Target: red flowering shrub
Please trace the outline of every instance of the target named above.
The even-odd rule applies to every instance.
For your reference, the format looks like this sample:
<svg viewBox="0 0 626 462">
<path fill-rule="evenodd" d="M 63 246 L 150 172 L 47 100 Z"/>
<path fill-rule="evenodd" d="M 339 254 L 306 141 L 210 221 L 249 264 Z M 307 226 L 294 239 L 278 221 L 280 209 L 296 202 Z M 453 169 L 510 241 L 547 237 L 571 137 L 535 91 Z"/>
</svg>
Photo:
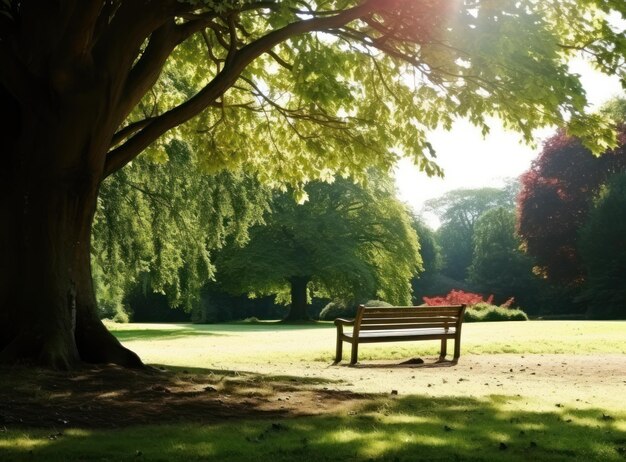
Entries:
<svg viewBox="0 0 626 462">
<path fill-rule="evenodd" d="M 491 304 L 493 300 L 493 295 L 491 295 L 485 300 L 483 295 L 466 292 L 459 290 L 451 290 L 449 294 L 445 296 L 429 297 L 422 297 L 425 303 L 430 306 L 453 305 L 464 304 L 469 306 L 484 302 L 485 303 Z"/>
<path fill-rule="evenodd" d="M 424 302 L 429 306 L 435 306 L 465 304 L 468 308 L 465 313 L 464 322 L 504 321 L 511 321 L 528 320 L 528 316 L 520 309 L 510 307 L 514 301 L 513 297 L 509 298 L 506 302 L 499 306 L 493 305 L 493 295 L 491 295 L 485 300 L 483 295 L 466 292 L 459 290 L 452 290 L 448 295 L 436 297 L 423 297 Z"/>
</svg>

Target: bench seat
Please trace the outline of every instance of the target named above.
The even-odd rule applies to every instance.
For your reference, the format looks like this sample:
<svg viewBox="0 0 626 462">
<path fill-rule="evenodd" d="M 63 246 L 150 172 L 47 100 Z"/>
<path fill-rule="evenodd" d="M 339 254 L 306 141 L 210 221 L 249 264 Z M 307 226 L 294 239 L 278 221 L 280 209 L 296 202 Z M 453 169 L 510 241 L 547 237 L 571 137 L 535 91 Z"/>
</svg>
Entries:
<svg viewBox="0 0 626 462">
<path fill-rule="evenodd" d="M 456 334 L 456 329 L 453 327 L 448 329 L 440 328 L 412 329 L 396 329 L 392 331 L 388 330 L 372 330 L 360 331 L 358 335 L 360 343 L 374 342 L 379 341 L 389 341 L 396 340 L 400 341 L 405 340 L 414 340 L 415 338 L 432 337 L 435 339 L 439 339 L 443 336 L 453 339 Z M 353 338 L 353 332 L 344 333 L 345 338 Z"/>
</svg>

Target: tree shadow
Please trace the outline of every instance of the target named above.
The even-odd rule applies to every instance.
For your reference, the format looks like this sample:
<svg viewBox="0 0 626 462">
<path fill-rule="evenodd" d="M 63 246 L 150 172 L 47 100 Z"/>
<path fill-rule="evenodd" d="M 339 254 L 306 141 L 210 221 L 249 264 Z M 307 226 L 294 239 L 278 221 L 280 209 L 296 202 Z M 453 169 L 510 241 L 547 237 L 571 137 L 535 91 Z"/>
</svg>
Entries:
<svg viewBox="0 0 626 462">
<path fill-rule="evenodd" d="M 216 369 L 196 367 L 176 366 L 162 364 L 151 364 L 150 366 L 156 368 L 161 371 L 168 371 L 185 374 L 207 375 L 216 375 L 220 377 L 228 377 L 239 378 L 242 380 L 250 380 L 254 382 L 278 383 L 279 382 L 300 385 L 311 385 L 340 384 L 347 383 L 342 379 L 333 379 L 316 376 L 309 376 L 305 377 L 301 376 L 285 375 L 271 375 L 255 372 L 234 370 Z"/>
<path fill-rule="evenodd" d="M 190 328 L 184 328 L 180 329 L 135 329 L 113 330 L 112 332 L 115 337 L 122 342 L 141 340 L 147 341 L 170 340 L 194 336 L 217 336 L 224 335 L 217 332 Z"/>
<path fill-rule="evenodd" d="M 254 331 L 282 331 L 305 330 L 330 329 L 334 329 L 334 323 L 326 321 L 317 321 L 313 320 L 307 321 L 295 321 L 272 320 L 268 321 L 261 321 L 252 323 L 246 322 L 238 322 L 209 325 L 217 331 L 237 332 Z"/>
<path fill-rule="evenodd" d="M 510 461 L 623 461 L 626 432 L 619 420 L 625 418 L 624 412 L 610 416 L 600 408 L 555 407 L 552 411 L 544 412 L 523 406 L 525 397 L 495 395 L 485 398 L 411 396 L 390 398 L 371 395 L 354 410 L 337 409 L 322 415 L 303 417 L 303 413 L 279 412 L 245 416 L 236 414 L 224 402 L 223 411 L 211 423 L 185 414 L 178 422 L 167 415 L 180 412 L 179 408 L 164 407 L 160 416 L 153 416 L 150 423 L 109 430 L 94 428 L 86 429 L 36 430 L 20 428 L 6 430 L 3 437 L 19 442 L 19 435 L 29 434 L 27 444 L 0 444 L 0 454 L 8 461 L 29 460 L 171 460 L 270 461 L 317 460 L 324 461 L 479 461 L 505 460 Z"/>
<path fill-rule="evenodd" d="M 333 396 L 327 388 L 344 382 L 340 380 L 283 375 L 271 376 L 248 372 L 200 368 L 152 365 L 146 370 L 130 370 L 111 365 L 102 367 L 87 366 L 80 370 L 66 372 L 18 367 L 0 367 L 0 375 L 4 378 L 0 385 L 0 429 L 17 427 L 51 429 L 67 427 L 90 428 L 115 428 L 140 425 L 192 422 L 216 423 L 224 419 L 255 419 L 310 414 L 312 407 L 300 407 L 296 401 L 310 402 L 314 399 L 325 399 L 339 406 L 345 401 L 360 399 L 360 394 L 335 390 Z M 329 385 L 324 389 L 316 389 L 324 385 Z"/>
</svg>

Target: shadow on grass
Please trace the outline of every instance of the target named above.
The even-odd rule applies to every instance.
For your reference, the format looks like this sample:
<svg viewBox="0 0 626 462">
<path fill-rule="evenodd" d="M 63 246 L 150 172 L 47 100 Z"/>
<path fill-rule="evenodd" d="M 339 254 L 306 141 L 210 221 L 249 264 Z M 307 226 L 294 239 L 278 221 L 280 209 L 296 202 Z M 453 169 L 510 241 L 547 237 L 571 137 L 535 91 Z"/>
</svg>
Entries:
<svg viewBox="0 0 626 462">
<path fill-rule="evenodd" d="M 338 390 L 336 386 L 344 381 L 320 378 L 282 375 L 271 376 L 248 372 L 198 368 L 152 365 L 148 370 L 130 370 L 114 366 L 92 367 L 66 372 L 20 367 L 0 367 L 0 440 L 4 428 L 18 427 L 48 429 L 68 427 L 104 429 L 158 423 L 162 424 L 188 422 L 214 423 L 227 419 L 252 419 L 285 417 L 318 413 L 318 400 L 327 400 L 327 404 L 340 406 L 345 402 L 361 399 L 359 394 Z M 326 384 L 326 389 L 316 388 Z"/>
<path fill-rule="evenodd" d="M 194 336 L 217 336 L 221 335 L 220 333 L 207 330 L 190 328 L 183 328 L 181 329 L 134 329 L 112 330 L 113 335 L 119 340 L 123 342 L 128 341 L 143 340 L 147 341 L 156 340 L 170 340 Z"/>
<path fill-rule="evenodd" d="M 163 420 L 156 418 L 148 425 L 113 430 L 89 429 L 40 430 L 9 428 L 0 436 L 0 455 L 4 461 L 41 460 L 51 461 L 72 460 L 135 460 L 166 461 L 211 460 L 246 462 L 315 460 L 320 461 L 500 461 L 623 461 L 625 457 L 626 433 L 617 420 L 625 418 L 624 414 L 608 416 L 603 409 L 592 408 L 580 409 L 564 406 L 549 412 L 538 412 L 523 404 L 527 398 L 495 395 L 484 399 L 416 396 L 390 398 L 371 395 L 358 410 L 287 419 L 279 415 L 256 419 L 223 416 L 220 422 L 202 423 L 190 418 L 182 419 L 180 423 L 159 425 Z"/>
<path fill-rule="evenodd" d="M 289 375 L 270 375 L 253 372 L 193 367 L 152 364 L 150 366 L 165 372 L 169 371 L 182 374 L 191 374 L 199 376 L 204 375 L 245 379 L 255 383 L 269 383 L 267 384 L 277 383 L 301 385 L 309 385 L 342 384 L 346 381 L 315 376 L 306 377 Z"/>
<path fill-rule="evenodd" d="M 236 332 L 255 331 L 282 331 L 305 330 L 336 328 L 332 322 L 324 321 L 291 321 L 275 320 L 273 321 L 261 321 L 252 323 L 243 321 L 224 324 L 219 324 L 211 325 L 211 328 L 214 328 L 219 331 L 220 330 Z"/>
<path fill-rule="evenodd" d="M 214 336 L 227 335 L 231 333 L 260 332 L 272 332 L 334 328 L 333 324 L 326 322 L 313 322 L 286 324 L 279 321 L 262 321 L 253 323 L 242 322 L 219 324 L 171 324 L 172 327 L 160 329 L 149 328 L 125 329 L 126 328 L 118 329 L 114 325 L 109 327 L 111 331 L 120 341 L 148 340 L 169 340 L 193 336 Z"/>
</svg>

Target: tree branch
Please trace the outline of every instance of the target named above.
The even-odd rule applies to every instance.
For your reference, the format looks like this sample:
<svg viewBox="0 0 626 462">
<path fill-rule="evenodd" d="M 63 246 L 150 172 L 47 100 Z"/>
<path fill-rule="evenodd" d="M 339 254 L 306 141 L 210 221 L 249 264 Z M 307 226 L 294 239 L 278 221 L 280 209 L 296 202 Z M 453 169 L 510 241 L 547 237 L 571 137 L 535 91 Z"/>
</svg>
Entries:
<svg viewBox="0 0 626 462">
<path fill-rule="evenodd" d="M 199 92 L 194 96 L 185 102 L 156 118 L 148 125 L 122 145 L 109 152 L 105 165 L 105 176 L 110 175 L 124 166 L 164 133 L 197 115 L 220 96 L 235 83 L 242 71 L 255 59 L 278 44 L 294 36 L 314 31 L 334 29 L 373 12 L 378 7 L 384 7 L 386 0 L 366 0 L 360 5 L 344 11 L 334 16 L 304 20 L 290 24 L 280 29 L 274 31 L 240 49 L 224 67 L 220 73 Z"/>
<path fill-rule="evenodd" d="M 202 18 L 176 26 L 174 20 L 169 21 L 160 27 L 151 35 L 150 40 L 141 57 L 130 72 L 119 105 L 117 119 L 121 123 L 149 90 L 157 81 L 167 59 L 175 48 L 183 41 L 194 33 L 204 28 L 212 20 L 209 18 Z"/>
<path fill-rule="evenodd" d="M 272 50 L 268 50 L 267 53 L 270 56 L 280 65 L 286 69 L 290 71 L 294 70 L 293 69 L 293 66 L 291 64 L 284 60 L 276 53 Z"/>
<path fill-rule="evenodd" d="M 346 123 L 342 120 L 323 113 L 306 113 L 296 110 L 287 108 L 277 103 L 265 95 L 257 85 L 249 78 L 241 76 L 240 79 L 246 82 L 255 91 L 251 93 L 260 98 L 280 113 L 293 128 L 289 119 L 297 119 L 311 121 L 319 125 L 325 126 L 329 128 L 338 129 L 343 129 Z"/>
<path fill-rule="evenodd" d="M 215 64 L 216 68 L 216 73 L 219 73 L 221 70 L 221 64 L 225 61 L 219 58 L 213 53 L 211 40 L 206 31 L 207 30 L 202 30 L 201 33 L 203 39 L 207 48 L 207 53 L 211 61 Z"/>
<path fill-rule="evenodd" d="M 112 146 L 116 146 L 135 133 L 148 125 L 153 119 L 153 116 L 145 119 L 132 123 L 117 131 L 113 137 L 111 143 Z"/>
<path fill-rule="evenodd" d="M 235 24 L 235 15 L 229 15 L 228 20 L 229 38 L 228 51 L 225 63 L 225 67 L 231 65 L 237 51 L 237 30 Z"/>
<path fill-rule="evenodd" d="M 163 41 L 159 46 L 163 46 L 167 40 L 155 31 L 169 23 L 179 14 L 192 8 L 190 4 L 172 0 L 161 0 L 159 1 L 123 1 L 115 11 L 104 31 L 98 37 L 93 50 L 94 61 L 99 72 L 109 77 L 108 92 L 108 99 L 116 104 L 121 104 L 133 66 L 146 40 L 155 34 Z M 143 76 L 147 82 L 152 74 L 148 71 L 149 66 L 139 68 L 134 80 L 134 85 L 141 87 L 139 75 Z M 119 114 L 114 113 L 112 121 L 120 123 Z M 149 56 L 153 57 L 158 54 L 155 49 Z M 126 107 L 122 106 L 119 111 L 122 115 Z"/>
</svg>

